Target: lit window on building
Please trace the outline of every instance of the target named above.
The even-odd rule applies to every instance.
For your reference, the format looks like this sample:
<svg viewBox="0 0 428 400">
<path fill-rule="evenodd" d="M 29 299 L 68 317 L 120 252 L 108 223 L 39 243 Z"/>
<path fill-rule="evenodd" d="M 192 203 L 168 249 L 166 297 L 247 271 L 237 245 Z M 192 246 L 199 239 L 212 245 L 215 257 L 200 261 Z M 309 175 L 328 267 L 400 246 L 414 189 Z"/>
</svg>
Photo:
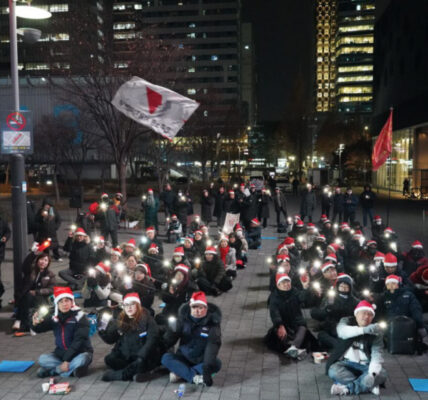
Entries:
<svg viewBox="0 0 428 400">
<path fill-rule="evenodd" d="M 69 39 L 69 34 L 65 33 L 52 33 L 54 34 L 50 34 L 50 40 L 53 41 L 68 41 Z"/>
<path fill-rule="evenodd" d="M 364 31 L 369 31 L 374 29 L 374 25 L 359 25 L 357 26 L 343 26 L 339 27 L 339 33 L 351 32 Z"/>
<path fill-rule="evenodd" d="M 126 5 L 124 4 L 117 4 L 113 5 L 113 10 L 116 11 L 122 11 L 126 10 Z"/>
<path fill-rule="evenodd" d="M 136 25 L 134 22 L 118 22 L 113 25 L 113 29 L 116 30 L 125 30 L 134 29 Z"/>
<path fill-rule="evenodd" d="M 346 96 L 344 97 L 339 97 L 339 101 L 340 103 L 359 102 L 368 102 L 373 100 L 373 97 L 371 96 L 358 96 L 352 97 Z M 349 112 L 349 109 L 346 110 Z"/>
<path fill-rule="evenodd" d="M 371 86 L 343 86 L 345 87 L 340 87 L 338 91 L 339 94 L 361 94 L 372 93 L 372 91 L 373 91 Z"/>
<path fill-rule="evenodd" d="M 368 71 L 373 71 L 373 65 L 361 65 L 359 66 L 342 66 L 338 68 L 338 72 L 341 73 L 363 72 Z"/>
<path fill-rule="evenodd" d="M 49 6 L 49 11 L 52 13 L 68 12 L 69 11 L 69 7 L 68 4 L 53 4 Z"/>
<path fill-rule="evenodd" d="M 28 63 L 25 65 L 25 69 L 28 70 L 48 70 L 50 69 L 49 64 L 45 63 Z"/>
<path fill-rule="evenodd" d="M 212 55 L 211 57 L 211 61 L 218 61 L 218 56 L 216 55 Z"/>
<path fill-rule="evenodd" d="M 187 94 L 190 95 L 195 95 L 196 93 L 196 89 L 194 88 L 189 88 L 191 89 L 187 89 Z"/>
<path fill-rule="evenodd" d="M 188 33 L 187 36 L 188 38 L 192 38 L 192 39 L 196 38 L 196 33 L 192 32 L 193 33 Z"/>
<path fill-rule="evenodd" d="M 135 39 L 136 35 L 135 32 L 117 32 L 116 34 L 115 32 L 113 36 L 115 40 L 120 40 Z"/>
<path fill-rule="evenodd" d="M 190 67 L 189 69 L 188 67 L 188 72 L 191 73 L 195 73 L 195 68 L 194 67 Z"/>
<path fill-rule="evenodd" d="M 357 75 L 359 76 L 355 76 L 343 77 L 344 76 L 339 77 L 337 81 L 338 83 L 355 82 L 362 82 L 371 81 L 373 80 L 373 76 L 369 75 Z"/>
<path fill-rule="evenodd" d="M 374 38 L 371 34 L 370 36 L 356 36 L 344 37 L 340 38 L 337 42 L 337 46 L 340 46 L 346 44 L 373 44 L 374 42 Z"/>
<path fill-rule="evenodd" d="M 365 46 L 359 46 L 357 47 L 342 47 L 337 50 L 336 55 L 338 58 L 340 55 L 347 54 L 358 54 L 356 53 L 372 54 L 373 52 L 373 47 Z"/>
<path fill-rule="evenodd" d="M 124 69 L 128 68 L 128 63 L 126 62 L 115 62 L 114 64 L 114 68 L 119 69 Z"/>
<path fill-rule="evenodd" d="M 142 5 L 143 4 L 134 4 L 134 9 L 137 10 L 141 10 L 143 8 Z"/>
<path fill-rule="evenodd" d="M 206 110 L 205 109 L 203 113 L 204 117 L 208 117 L 208 111 Z"/>
</svg>

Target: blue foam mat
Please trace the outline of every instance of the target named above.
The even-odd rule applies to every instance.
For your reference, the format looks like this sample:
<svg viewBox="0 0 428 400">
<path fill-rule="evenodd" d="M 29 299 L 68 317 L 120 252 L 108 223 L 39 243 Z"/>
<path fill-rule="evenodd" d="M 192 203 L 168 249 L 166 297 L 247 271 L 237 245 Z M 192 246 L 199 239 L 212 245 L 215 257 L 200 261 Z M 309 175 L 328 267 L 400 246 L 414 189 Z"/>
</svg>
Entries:
<svg viewBox="0 0 428 400">
<path fill-rule="evenodd" d="M 409 381 L 414 390 L 414 391 L 421 392 L 428 392 L 428 379 L 421 379 L 409 378 Z"/>
<path fill-rule="evenodd" d="M 262 236 L 261 239 L 266 240 L 277 240 L 278 238 L 279 237 L 274 237 Z"/>
<path fill-rule="evenodd" d="M 20 361 L 4 360 L 0 362 L 0 372 L 4 372 L 15 373 L 24 372 L 32 366 L 35 362 L 33 361 Z"/>
</svg>

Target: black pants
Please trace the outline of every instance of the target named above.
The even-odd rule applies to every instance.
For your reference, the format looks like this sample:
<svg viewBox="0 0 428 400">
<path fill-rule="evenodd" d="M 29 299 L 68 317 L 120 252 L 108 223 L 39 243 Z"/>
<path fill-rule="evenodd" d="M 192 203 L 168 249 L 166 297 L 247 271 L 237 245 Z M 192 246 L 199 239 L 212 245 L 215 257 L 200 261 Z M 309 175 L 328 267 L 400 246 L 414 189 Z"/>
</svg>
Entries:
<svg viewBox="0 0 428 400">
<path fill-rule="evenodd" d="M 118 243 L 118 234 L 117 230 L 105 230 L 101 233 L 104 237 L 105 241 L 107 241 L 109 236 L 111 236 L 112 246 L 113 248 L 117 247 Z"/>
<path fill-rule="evenodd" d="M 205 277 L 198 278 L 197 283 L 200 289 L 204 292 L 209 295 L 216 295 L 217 293 L 216 289 L 217 289 L 223 292 L 227 292 L 229 290 L 233 287 L 230 277 L 229 277 L 225 275 L 222 279 L 218 284 L 211 283 L 208 279 L 204 278 Z"/>
<path fill-rule="evenodd" d="M 330 350 L 334 348 L 339 344 L 340 340 L 336 337 L 332 336 L 331 334 L 326 331 L 320 331 L 318 334 L 318 340 L 321 347 Z"/>
<path fill-rule="evenodd" d="M 280 209 L 276 210 L 276 217 L 277 225 L 280 225 L 281 221 L 281 214 L 283 214 L 286 222 L 287 222 L 287 214 L 286 210 L 285 210 L 281 207 Z"/>
<path fill-rule="evenodd" d="M 30 310 L 43 304 L 48 304 L 48 300 L 43 296 L 33 296 L 28 292 L 23 295 L 20 299 L 17 304 L 16 319 L 21 321 L 21 329 L 28 330 L 30 326 Z"/>
<path fill-rule="evenodd" d="M 338 217 L 338 222 L 339 224 L 343 222 L 343 211 L 338 211 L 334 209 L 333 210 L 333 215 L 331 221 L 334 222 L 335 222 L 336 218 L 337 215 Z"/>
<path fill-rule="evenodd" d="M 344 216 L 344 222 L 349 222 L 351 225 L 355 220 L 355 211 L 346 211 L 345 209 Z"/>
<path fill-rule="evenodd" d="M 261 245 L 261 240 L 259 239 L 248 238 L 247 240 L 249 249 L 258 249 Z"/>
<path fill-rule="evenodd" d="M 328 218 L 329 218 L 330 210 L 330 205 L 325 205 L 327 206 L 322 206 L 321 214 L 325 214 L 327 217 Z"/>
<path fill-rule="evenodd" d="M 274 351 L 281 353 L 285 351 L 291 346 L 293 345 L 297 348 L 302 348 L 304 343 L 307 330 L 306 326 L 299 326 L 295 332 L 292 331 L 286 327 L 287 332 L 287 336 L 284 340 L 280 340 L 277 335 L 277 329 L 273 327 L 270 329 L 264 339 L 265 343 L 267 347 Z"/>
</svg>

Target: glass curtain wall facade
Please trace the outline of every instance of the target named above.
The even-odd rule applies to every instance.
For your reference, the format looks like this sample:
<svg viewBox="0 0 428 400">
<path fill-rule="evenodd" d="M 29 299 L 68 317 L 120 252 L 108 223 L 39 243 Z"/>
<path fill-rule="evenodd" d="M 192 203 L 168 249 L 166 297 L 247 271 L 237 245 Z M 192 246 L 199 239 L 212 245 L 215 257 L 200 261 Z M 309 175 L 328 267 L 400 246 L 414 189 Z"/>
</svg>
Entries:
<svg viewBox="0 0 428 400">
<path fill-rule="evenodd" d="M 317 0 L 316 11 L 316 102 L 316 112 L 325 112 L 332 111 L 335 104 L 335 85 L 336 75 L 335 52 L 336 20 L 336 0 Z"/>
<path fill-rule="evenodd" d="M 338 111 L 345 113 L 371 113 L 373 108 L 373 68 L 375 5 L 375 0 L 337 0 L 337 31 L 335 49 L 337 73 L 336 78 L 336 98 Z"/>
</svg>

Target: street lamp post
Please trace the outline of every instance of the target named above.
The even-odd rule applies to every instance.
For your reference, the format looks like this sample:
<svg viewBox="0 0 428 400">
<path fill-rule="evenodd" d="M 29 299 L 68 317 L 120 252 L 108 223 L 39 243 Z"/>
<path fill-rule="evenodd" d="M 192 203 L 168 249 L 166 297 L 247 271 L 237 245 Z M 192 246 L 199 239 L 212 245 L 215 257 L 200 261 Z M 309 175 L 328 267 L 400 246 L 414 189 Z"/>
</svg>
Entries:
<svg viewBox="0 0 428 400">
<path fill-rule="evenodd" d="M 342 152 L 344 151 L 345 147 L 345 145 L 344 144 L 340 144 L 338 149 L 339 161 L 339 175 L 340 185 L 342 182 Z"/>
<path fill-rule="evenodd" d="M 23 154 L 13 154 L 10 159 L 11 171 L 12 199 L 12 217 L 13 239 L 14 290 L 15 301 L 20 293 L 22 285 L 22 263 L 28 248 L 27 243 L 27 226 L 26 195 L 27 185 L 25 181 L 25 160 Z M 9 0 L 9 18 L 10 50 L 11 77 L 13 104 L 13 111 L 20 112 L 18 64 L 17 32 L 17 15 L 16 0 Z M 27 18 L 39 19 L 50 18 L 50 13 L 34 7 L 26 6 L 19 6 L 18 15 Z"/>
</svg>

